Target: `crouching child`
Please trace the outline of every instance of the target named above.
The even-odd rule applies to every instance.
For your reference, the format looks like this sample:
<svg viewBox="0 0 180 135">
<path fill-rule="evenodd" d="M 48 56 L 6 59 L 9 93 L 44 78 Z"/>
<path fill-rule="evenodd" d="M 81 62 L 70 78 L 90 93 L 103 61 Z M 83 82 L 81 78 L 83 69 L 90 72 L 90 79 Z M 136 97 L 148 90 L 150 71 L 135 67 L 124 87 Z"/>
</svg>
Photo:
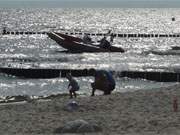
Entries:
<svg viewBox="0 0 180 135">
<path fill-rule="evenodd" d="M 112 75 L 109 71 L 104 70 L 100 70 L 90 69 L 90 71 L 93 75 L 95 78 L 93 83 L 91 83 L 92 91 L 91 97 L 92 96 L 94 96 L 96 89 L 100 90 L 104 92 L 104 95 L 108 95 L 112 93 L 111 92 L 115 89 L 115 81 Z"/>
</svg>

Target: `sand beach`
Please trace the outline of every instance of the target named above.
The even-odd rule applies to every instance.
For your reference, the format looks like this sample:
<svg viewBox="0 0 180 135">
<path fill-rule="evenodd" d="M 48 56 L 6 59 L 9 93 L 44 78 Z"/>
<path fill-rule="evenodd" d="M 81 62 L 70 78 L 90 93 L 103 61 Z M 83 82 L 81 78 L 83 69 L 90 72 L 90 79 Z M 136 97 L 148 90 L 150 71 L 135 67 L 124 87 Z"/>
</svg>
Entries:
<svg viewBox="0 0 180 135">
<path fill-rule="evenodd" d="M 0 134 L 53 134 L 56 129 L 64 125 L 66 122 L 71 121 L 78 119 L 82 119 L 95 124 L 102 128 L 102 131 L 98 133 L 92 133 L 95 134 L 109 135 L 118 134 L 135 134 L 142 135 L 151 134 L 170 135 L 168 134 L 179 135 L 180 133 L 180 111 L 174 112 L 173 106 L 174 98 L 177 98 L 178 103 L 180 104 L 180 85 L 176 85 L 170 87 L 158 89 L 146 90 L 139 90 L 134 92 L 118 93 L 114 93 L 110 95 L 106 96 L 83 97 L 79 97 L 74 100 L 78 103 L 79 107 L 76 111 L 68 111 L 64 108 L 69 101 L 69 96 L 63 96 L 55 97 L 43 102 L 37 101 L 33 101 L 25 103 L 17 104 L 0 104 Z"/>
</svg>

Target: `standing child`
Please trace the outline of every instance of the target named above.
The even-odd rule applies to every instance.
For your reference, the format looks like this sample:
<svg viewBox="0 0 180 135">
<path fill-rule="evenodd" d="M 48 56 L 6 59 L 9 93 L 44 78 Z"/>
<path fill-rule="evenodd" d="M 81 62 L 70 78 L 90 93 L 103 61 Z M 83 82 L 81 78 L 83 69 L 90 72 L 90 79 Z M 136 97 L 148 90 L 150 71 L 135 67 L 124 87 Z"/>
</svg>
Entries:
<svg viewBox="0 0 180 135">
<path fill-rule="evenodd" d="M 76 80 L 69 74 L 67 74 L 66 77 L 69 81 L 68 89 L 70 94 L 70 98 L 73 98 L 73 94 L 76 99 L 77 94 L 76 96 L 76 91 L 80 90 L 79 89 L 79 86 Z"/>
</svg>

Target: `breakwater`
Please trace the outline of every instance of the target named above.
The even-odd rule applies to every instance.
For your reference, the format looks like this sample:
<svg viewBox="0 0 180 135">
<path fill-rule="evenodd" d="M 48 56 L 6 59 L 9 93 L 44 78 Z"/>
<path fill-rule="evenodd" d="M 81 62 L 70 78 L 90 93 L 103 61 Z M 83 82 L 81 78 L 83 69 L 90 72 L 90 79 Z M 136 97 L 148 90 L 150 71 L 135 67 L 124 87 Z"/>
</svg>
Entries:
<svg viewBox="0 0 180 135">
<path fill-rule="evenodd" d="M 69 73 L 73 76 L 76 77 L 80 77 L 91 76 L 94 74 L 88 69 L 38 69 L 32 68 L 28 69 L 3 67 L 1 69 L 0 67 L 0 72 L 3 73 L 10 75 L 11 75 L 24 78 L 31 78 L 36 79 L 40 78 L 42 79 L 51 78 L 62 77 L 66 77 L 66 74 Z M 117 77 L 124 77 L 133 78 L 135 79 L 140 78 L 154 81 L 161 82 L 180 82 L 180 73 L 172 72 L 164 72 L 146 71 L 110 71 Z"/>
<path fill-rule="evenodd" d="M 160 34 L 154 33 L 155 34 L 139 33 L 112 33 L 114 37 L 125 38 L 157 38 L 161 37 L 164 38 L 162 37 L 167 38 L 175 38 L 180 37 L 180 33 L 164 34 L 162 34 L 158 33 Z M 4 31 L 3 30 L 2 35 L 28 35 L 39 34 L 43 34 L 43 35 L 48 33 L 50 32 L 44 32 L 46 31 L 40 32 L 24 31 Z M 82 35 L 86 34 L 92 36 L 105 36 L 108 34 L 106 33 L 90 33 L 74 32 L 63 32 L 64 34 L 71 35 Z"/>
</svg>

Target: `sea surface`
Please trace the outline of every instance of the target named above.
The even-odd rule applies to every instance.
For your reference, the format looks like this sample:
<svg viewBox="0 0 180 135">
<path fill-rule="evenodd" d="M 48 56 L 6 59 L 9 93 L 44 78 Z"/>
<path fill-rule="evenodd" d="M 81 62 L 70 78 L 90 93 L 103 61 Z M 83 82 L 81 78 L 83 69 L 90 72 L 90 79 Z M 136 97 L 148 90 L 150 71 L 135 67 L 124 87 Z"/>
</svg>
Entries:
<svg viewBox="0 0 180 135">
<path fill-rule="evenodd" d="M 172 53 L 162 53 L 169 50 L 174 46 L 180 46 L 180 38 L 115 38 L 114 43 L 115 46 L 119 46 L 125 49 L 126 53 L 90 53 L 72 54 L 62 53 L 63 49 L 54 41 L 50 39 L 47 35 L 0 35 L 0 65 L 24 68 L 28 68 L 35 66 L 38 68 L 71 68 L 75 69 L 80 68 L 94 68 L 120 71 L 127 70 L 137 70 L 178 72 L 180 68 L 180 52 Z M 8 31 L 31 31 L 38 32 L 43 31 L 72 32 L 105 33 L 110 30 L 114 33 L 127 33 L 167 34 L 180 33 L 180 9 L 139 9 L 107 8 L 103 9 L 97 8 L 58 8 L 24 9 L 10 9 L 0 8 L 0 30 L 6 27 Z M 4 74 L 0 74 L 0 96 L 25 95 L 48 95 L 60 93 L 68 93 L 67 88 L 68 82 L 65 78 L 43 79 L 23 79 L 12 76 L 8 76 Z M 140 89 L 150 89 L 170 86 L 177 83 L 166 83 L 150 81 L 142 79 L 137 79 L 121 78 L 115 77 L 117 85 L 115 91 L 120 92 L 132 91 Z M 91 91 L 90 83 L 93 82 L 94 77 L 79 77 L 81 78 L 76 78 L 81 87 L 79 93 L 89 95 Z M 92 37 L 94 40 L 98 40 L 103 37 Z M 174 16 L 175 21 L 171 21 Z M 157 53 L 152 53 L 153 51 L 157 51 Z"/>
</svg>

